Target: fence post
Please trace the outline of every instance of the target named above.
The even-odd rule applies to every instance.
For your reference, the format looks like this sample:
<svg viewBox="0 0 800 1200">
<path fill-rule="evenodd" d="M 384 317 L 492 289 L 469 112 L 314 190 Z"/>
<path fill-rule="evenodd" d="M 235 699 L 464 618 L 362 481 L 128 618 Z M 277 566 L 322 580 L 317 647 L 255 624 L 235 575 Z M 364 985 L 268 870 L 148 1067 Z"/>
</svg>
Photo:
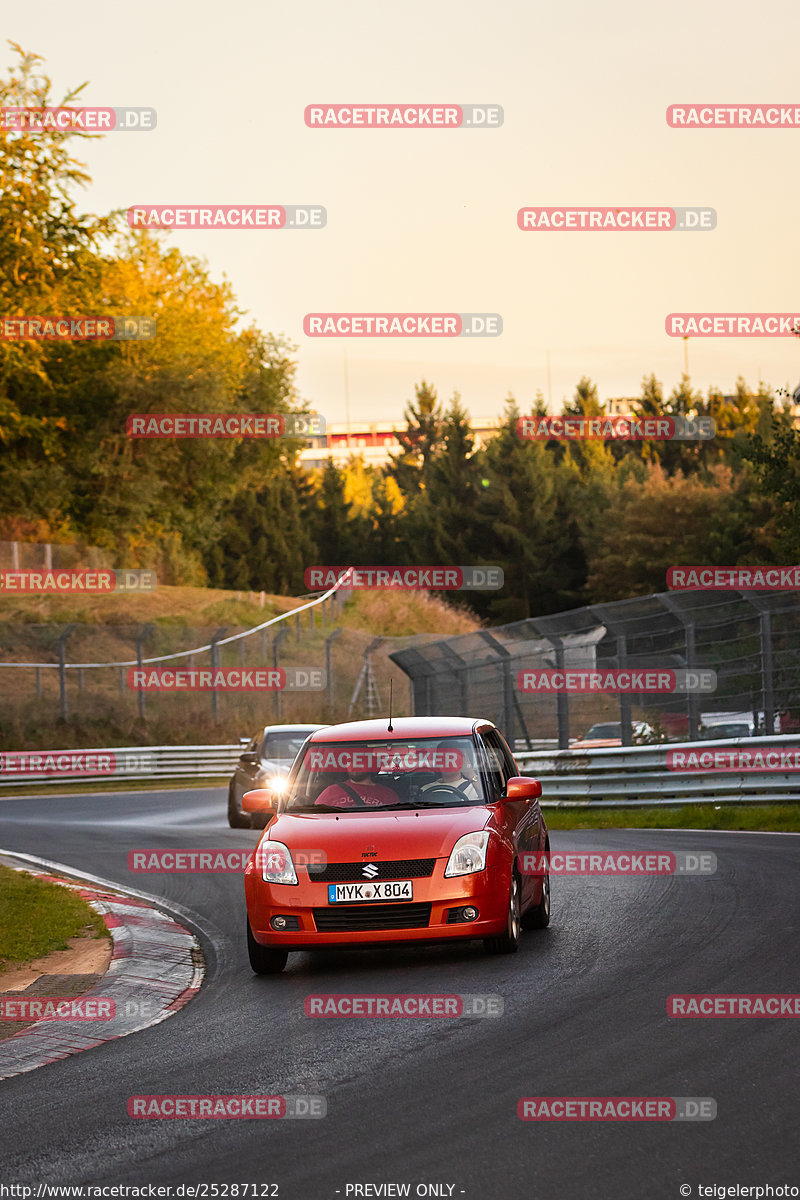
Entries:
<svg viewBox="0 0 800 1200">
<path fill-rule="evenodd" d="M 632 713 L 632 703 L 630 693 L 620 692 L 619 698 L 621 725 L 621 740 L 623 746 L 633 746 Z M 616 639 L 617 647 L 617 668 L 623 668 L 627 666 L 627 642 L 625 634 L 619 634 Z"/>
<path fill-rule="evenodd" d="M 283 641 L 288 635 L 288 630 L 284 624 L 275 635 L 273 642 L 273 666 L 276 671 L 279 669 L 279 660 L 280 648 Z M 281 694 L 280 690 L 276 689 L 273 694 L 274 711 L 276 723 L 279 723 L 282 715 Z"/>
<path fill-rule="evenodd" d="M 331 645 L 334 639 L 339 636 L 344 631 L 337 629 L 327 637 L 325 645 L 326 677 L 327 681 L 327 693 L 328 705 L 332 709 L 334 698 L 334 678 L 331 666 Z"/>
<path fill-rule="evenodd" d="M 155 626 L 151 623 L 140 628 L 139 633 L 136 638 L 136 649 L 137 667 L 141 671 L 143 666 L 142 659 L 142 646 L 149 638 Z M 145 695 L 144 691 L 141 687 L 137 689 L 137 707 L 139 717 L 143 719 L 145 714 Z"/>
<path fill-rule="evenodd" d="M 774 703 L 771 617 L 769 611 L 762 611 L 759 616 L 762 677 L 762 700 L 764 716 L 764 731 L 767 736 L 772 736 L 774 732 Z"/>
<path fill-rule="evenodd" d="M 68 626 L 60 635 L 58 641 L 59 667 L 59 676 L 60 710 L 62 719 L 66 721 L 68 714 L 68 705 L 66 685 L 66 641 L 75 628 L 75 623 Z"/>
<path fill-rule="evenodd" d="M 212 678 L 216 673 L 219 667 L 219 659 L 217 641 L 223 637 L 227 630 L 227 627 L 222 627 L 215 632 L 210 641 L 210 651 Z M 212 685 L 211 693 L 212 713 L 215 722 L 218 718 L 218 699 L 216 687 Z"/>
<path fill-rule="evenodd" d="M 695 626 L 693 621 L 684 613 L 671 596 L 659 594 L 656 598 L 678 621 L 683 626 L 686 652 L 686 669 L 695 668 L 696 658 Z M 687 691 L 688 740 L 698 740 L 699 732 L 699 703 L 698 694 L 693 691 Z"/>
</svg>

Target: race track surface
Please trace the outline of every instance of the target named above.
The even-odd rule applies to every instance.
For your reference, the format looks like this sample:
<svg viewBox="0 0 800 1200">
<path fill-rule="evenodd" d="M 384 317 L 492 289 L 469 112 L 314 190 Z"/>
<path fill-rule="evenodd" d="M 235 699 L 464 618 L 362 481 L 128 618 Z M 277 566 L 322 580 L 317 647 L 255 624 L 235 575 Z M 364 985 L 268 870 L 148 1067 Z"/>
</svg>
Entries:
<svg viewBox="0 0 800 1200">
<path fill-rule="evenodd" d="M 249 969 L 244 938 L 245 909 L 241 876 L 229 874 L 147 875 L 127 871 L 130 849 L 254 846 L 258 834 L 226 827 L 224 789 L 0 800 L 0 847 L 48 858 L 177 903 L 194 913 L 208 968 L 202 991 L 183 1011 L 160 1025 L 0 1084 L 3 1182 L 83 1184 L 277 1183 L 279 1200 L 325 1200 L 358 1195 L 347 1185 L 394 1183 L 447 1185 L 441 1195 L 519 1200 L 676 1198 L 682 1185 L 743 1184 L 800 1185 L 797 1127 L 799 1022 L 789 1019 L 668 1019 L 665 998 L 674 992 L 800 993 L 798 955 L 800 836 L 632 831 L 553 833 L 552 848 L 711 849 L 719 860 L 714 877 L 554 879 L 552 927 L 525 935 L 518 955 L 489 958 L 477 942 L 458 947 L 291 956 L 283 976 L 258 979 Z M 695 1096 L 716 1098 L 719 1116 L 705 1123 L 523 1123 L 515 1113 L 518 1099 L 529 1096 Z M 492 993 L 504 998 L 504 1015 L 497 1019 L 310 1019 L 304 1015 L 304 996 L 325 991 Z M 125 1108 L 129 1095 L 151 1094 L 322 1094 L 329 1112 L 322 1120 L 249 1121 L 131 1120 Z"/>
</svg>

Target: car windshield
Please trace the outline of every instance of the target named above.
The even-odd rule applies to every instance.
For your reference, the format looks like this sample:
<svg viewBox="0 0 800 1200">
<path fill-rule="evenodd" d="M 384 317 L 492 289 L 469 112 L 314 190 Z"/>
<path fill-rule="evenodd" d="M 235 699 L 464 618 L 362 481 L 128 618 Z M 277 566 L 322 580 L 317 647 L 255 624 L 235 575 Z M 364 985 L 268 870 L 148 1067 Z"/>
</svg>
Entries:
<svg viewBox="0 0 800 1200">
<path fill-rule="evenodd" d="M 584 736 L 584 740 L 591 738 L 610 738 L 621 737 L 621 724 L 607 723 L 593 725 Z"/>
<path fill-rule="evenodd" d="M 470 737 L 415 739 L 311 743 L 296 766 L 285 806 L 288 811 L 321 812 L 347 810 L 371 812 L 387 809 L 460 806 L 486 803 L 475 746 Z"/>
<path fill-rule="evenodd" d="M 285 731 L 283 732 L 270 733 L 266 736 L 262 753 L 262 757 L 272 760 L 285 760 L 291 763 L 294 759 L 311 731 L 301 731 L 297 732 Z"/>
</svg>

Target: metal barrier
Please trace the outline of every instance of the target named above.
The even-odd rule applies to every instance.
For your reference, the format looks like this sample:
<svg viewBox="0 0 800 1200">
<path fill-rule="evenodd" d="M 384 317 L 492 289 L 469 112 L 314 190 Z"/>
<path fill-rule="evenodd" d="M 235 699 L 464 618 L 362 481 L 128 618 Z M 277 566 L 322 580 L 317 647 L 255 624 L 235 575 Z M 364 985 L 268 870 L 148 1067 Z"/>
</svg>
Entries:
<svg viewBox="0 0 800 1200">
<path fill-rule="evenodd" d="M 632 807 L 703 803 L 777 803 L 800 802 L 800 771 L 708 772 L 671 771 L 666 767 L 666 751 L 684 750 L 696 753 L 717 749 L 793 748 L 800 751 L 800 734 L 777 737 L 662 744 L 655 746 L 608 748 L 585 751 L 558 751 L 516 752 L 516 760 L 523 771 L 542 780 L 544 807 Z M 36 771 L 25 774 L 0 769 L 0 787 L 39 784 L 60 784 L 102 779 L 136 780 L 197 779 L 225 779 L 231 775 L 244 746 L 239 745 L 135 747 L 63 751 L 27 751 L 4 756 L 14 758 L 36 754 L 44 760 L 62 755 L 113 756 L 113 770 L 46 776 Z"/>
<path fill-rule="evenodd" d="M 800 802 L 800 771 L 677 771 L 667 769 L 667 751 L 682 751 L 695 754 L 717 749 L 800 748 L 800 735 L 670 743 L 653 746 L 601 748 L 590 751 L 519 751 L 514 756 L 524 772 L 540 779 L 543 787 L 542 807 L 632 807 L 711 803 L 775 803 Z"/>
<path fill-rule="evenodd" d="M 11 786 L 49 785 L 104 780 L 124 780 L 226 778 L 232 775 L 244 745 L 135 747 L 7 752 L 1 756 L 0 788 Z M 43 774 L 49 760 L 56 766 L 59 756 L 82 757 L 83 761 L 108 760 L 108 769 L 90 770 L 80 767 L 75 771 L 57 771 L 52 775 Z M 17 769 L 10 773 L 5 761 L 29 760 L 34 755 L 38 756 L 41 765 L 38 770 L 23 772 Z"/>
</svg>

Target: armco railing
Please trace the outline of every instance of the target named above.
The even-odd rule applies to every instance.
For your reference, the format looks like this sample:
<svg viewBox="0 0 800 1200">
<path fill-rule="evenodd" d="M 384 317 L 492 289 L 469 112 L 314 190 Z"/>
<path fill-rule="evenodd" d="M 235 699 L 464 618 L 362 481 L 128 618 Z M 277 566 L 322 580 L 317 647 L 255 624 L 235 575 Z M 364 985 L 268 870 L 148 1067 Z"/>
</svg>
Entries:
<svg viewBox="0 0 800 1200">
<path fill-rule="evenodd" d="M 213 779 L 231 776 L 244 746 L 236 745 L 138 747 L 112 748 L 62 751 L 55 750 L 7 752 L 0 755 L 0 789 L 11 786 L 50 785 L 105 779 L 134 780 L 155 780 L 204 778 Z M 34 757 L 39 761 L 28 771 L 19 768 L 30 764 Z M 70 770 L 64 758 L 78 764 Z"/>
<path fill-rule="evenodd" d="M 525 773 L 539 778 L 543 784 L 543 807 L 571 807 L 594 806 L 615 807 L 711 803 L 777 803 L 800 802 L 800 771 L 676 771 L 667 769 L 667 751 L 703 752 L 718 749 L 738 749 L 750 751 L 767 748 L 800 749 L 800 734 L 770 737 L 660 744 L 656 746 L 606 748 L 591 750 L 516 752 L 516 760 Z"/>
<path fill-rule="evenodd" d="M 589 751 L 518 751 L 515 756 L 522 771 L 543 781 L 543 807 L 605 807 L 650 806 L 701 803 L 773 803 L 800 802 L 800 771 L 716 772 L 677 772 L 666 769 L 666 753 L 671 750 L 703 751 L 724 748 L 753 749 L 771 747 L 800 750 L 800 734 L 776 737 L 670 743 L 654 746 L 608 748 Z M 243 745 L 136 747 L 75 751 L 26 751 L 0 755 L 0 787 L 71 783 L 102 779 L 136 780 L 203 779 L 225 780 L 232 774 Z M 59 756 L 84 756 L 81 765 L 70 774 L 59 768 Z M 35 754 L 43 761 L 26 773 L 12 767 Z M 100 756 L 104 756 L 102 769 L 87 770 L 90 761 L 97 767 Z M 57 774 L 42 774 L 49 759 Z"/>
</svg>

